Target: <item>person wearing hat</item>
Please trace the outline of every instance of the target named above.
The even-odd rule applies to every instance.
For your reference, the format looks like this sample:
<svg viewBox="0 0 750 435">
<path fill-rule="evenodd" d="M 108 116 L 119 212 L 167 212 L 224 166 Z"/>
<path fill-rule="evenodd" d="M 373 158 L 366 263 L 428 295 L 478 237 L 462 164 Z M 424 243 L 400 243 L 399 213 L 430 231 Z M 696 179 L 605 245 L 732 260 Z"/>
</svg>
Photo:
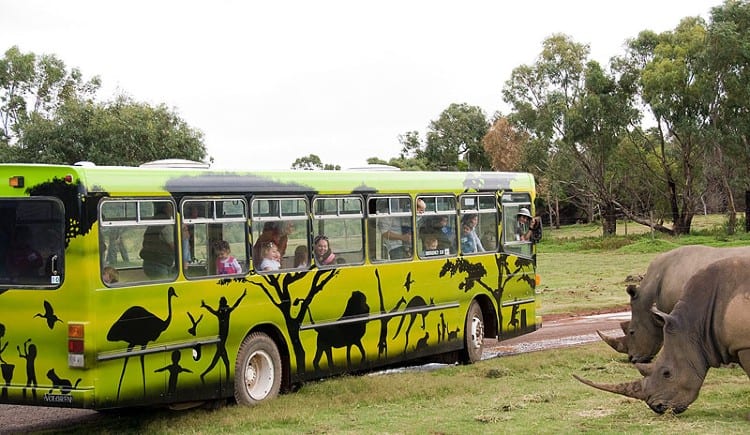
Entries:
<svg viewBox="0 0 750 435">
<path fill-rule="evenodd" d="M 539 226 L 539 222 L 537 219 L 533 218 L 528 208 L 522 207 L 517 214 L 517 222 L 516 235 L 517 240 L 526 241 L 538 242 L 537 238 L 541 239 L 541 232 Z M 534 236 L 535 231 L 539 233 L 539 237 Z"/>
</svg>

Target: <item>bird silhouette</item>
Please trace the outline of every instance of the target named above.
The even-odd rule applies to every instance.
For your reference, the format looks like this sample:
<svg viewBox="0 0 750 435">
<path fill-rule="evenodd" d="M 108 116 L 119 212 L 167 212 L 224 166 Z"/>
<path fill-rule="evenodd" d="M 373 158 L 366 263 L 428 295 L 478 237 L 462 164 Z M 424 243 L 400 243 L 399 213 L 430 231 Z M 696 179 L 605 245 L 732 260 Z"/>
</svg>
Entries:
<svg viewBox="0 0 750 435">
<path fill-rule="evenodd" d="M 407 292 L 410 290 L 411 286 L 415 281 L 411 279 L 411 272 L 408 272 L 405 279 L 404 286 Z"/>
<path fill-rule="evenodd" d="M 131 352 L 135 346 L 140 346 L 142 350 L 145 349 L 148 343 L 157 339 L 161 334 L 169 326 L 172 316 L 172 312 L 171 297 L 178 297 L 174 289 L 171 285 L 168 289 L 168 314 L 166 318 L 162 320 L 141 306 L 134 306 L 127 309 L 111 327 L 107 335 L 107 341 L 125 341 L 128 345 L 127 352 Z M 125 359 L 118 386 L 117 401 L 119 397 L 122 382 L 129 357 L 129 354 Z M 145 381 L 144 354 L 140 354 L 140 361 L 142 372 L 143 391 L 145 396 Z"/>
<path fill-rule="evenodd" d="M 52 306 L 49 302 L 45 300 L 44 303 L 44 314 L 38 313 L 34 315 L 34 318 L 38 317 L 45 318 L 49 329 L 53 329 L 56 322 L 61 322 L 63 321 L 54 314 L 54 310 Z"/>
<path fill-rule="evenodd" d="M 198 324 L 202 319 L 204 314 L 201 314 L 197 321 L 193 319 L 195 318 L 193 316 L 190 312 L 186 312 L 191 322 L 192 326 L 188 329 L 188 333 L 195 337 L 196 333 L 196 329 Z"/>
</svg>

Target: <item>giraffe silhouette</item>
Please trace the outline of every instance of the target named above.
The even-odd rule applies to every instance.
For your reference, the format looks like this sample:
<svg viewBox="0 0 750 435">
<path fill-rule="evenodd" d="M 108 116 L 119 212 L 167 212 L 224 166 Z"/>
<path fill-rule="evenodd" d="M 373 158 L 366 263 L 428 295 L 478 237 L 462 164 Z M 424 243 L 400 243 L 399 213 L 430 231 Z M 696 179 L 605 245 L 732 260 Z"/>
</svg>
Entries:
<svg viewBox="0 0 750 435">
<path fill-rule="evenodd" d="M 409 333 L 416 319 L 417 315 L 422 315 L 422 331 L 427 327 L 425 321 L 428 311 L 418 312 L 413 312 L 409 313 L 410 310 L 415 310 L 429 306 L 421 296 L 415 296 L 409 300 L 404 310 L 404 315 L 402 316 L 396 331 L 392 339 L 395 339 L 398 335 L 404 323 L 406 315 L 410 317 L 409 324 L 405 332 L 406 338 L 406 343 L 404 349 L 404 353 L 408 349 L 409 339 Z M 434 306 L 434 301 L 430 297 L 430 306 Z"/>
<path fill-rule="evenodd" d="M 167 294 L 168 315 L 165 319 L 161 319 L 141 306 L 134 306 L 127 309 L 111 327 L 107 335 L 107 341 L 125 341 L 128 345 L 127 352 L 131 352 L 136 346 L 140 346 L 144 350 L 148 343 L 157 339 L 167 328 L 171 322 L 172 314 L 172 306 L 171 301 L 172 297 L 177 297 L 174 287 L 169 286 Z M 118 386 L 117 400 L 119 400 L 120 391 L 129 356 L 128 354 L 125 358 Z M 145 398 L 145 378 L 144 355 L 140 354 L 140 361 L 142 372 L 143 393 Z"/>
<path fill-rule="evenodd" d="M 43 304 L 44 304 L 44 314 L 40 313 L 35 314 L 33 318 L 40 317 L 46 319 L 47 324 L 49 329 L 53 329 L 56 322 L 62 322 L 54 312 L 54 310 L 52 306 L 49 302 L 45 300 Z"/>
</svg>

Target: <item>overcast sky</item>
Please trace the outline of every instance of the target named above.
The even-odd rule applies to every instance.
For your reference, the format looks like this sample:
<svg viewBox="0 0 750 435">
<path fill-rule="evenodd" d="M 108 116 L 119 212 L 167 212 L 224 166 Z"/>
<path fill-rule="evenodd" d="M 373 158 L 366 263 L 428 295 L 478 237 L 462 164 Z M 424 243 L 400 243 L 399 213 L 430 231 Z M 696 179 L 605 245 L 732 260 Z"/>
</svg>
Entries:
<svg viewBox="0 0 750 435">
<path fill-rule="evenodd" d="M 215 167 L 289 168 L 296 158 L 316 153 L 322 161 L 348 167 L 365 165 L 367 157 L 396 158 L 401 148 L 397 136 L 416 129 L 423 138 L 427 125 L 453 102 L 482 107 L 488 117 L 498 110 L 508 113 L 500 92 L 515 66 L 534 63 L 544 39 L 555 33 L 563 33 L 591 47 L 591 58 L 605 65 L 612 56 L 623 54 L 624 41 L 647 29 L 659 32 L 674 29 L 683 17 L 700 15 L 708 20 L 710 8 L 721 4 L 720 0 L 631 0 L 441 1 L 380 0 L 371 1 L 129 0 L 0 0 L 0 54 L 15 44 L 24 52 L 57 55 L 69 68 L 78 67 L 87 79 L 98 74 L 104 83 L 99 98 L 108 100 L 122 92 L 141 102 L 168 105 L 192 127 L 203 131 L 209 156 L 215 159 Z"/>
</svg>

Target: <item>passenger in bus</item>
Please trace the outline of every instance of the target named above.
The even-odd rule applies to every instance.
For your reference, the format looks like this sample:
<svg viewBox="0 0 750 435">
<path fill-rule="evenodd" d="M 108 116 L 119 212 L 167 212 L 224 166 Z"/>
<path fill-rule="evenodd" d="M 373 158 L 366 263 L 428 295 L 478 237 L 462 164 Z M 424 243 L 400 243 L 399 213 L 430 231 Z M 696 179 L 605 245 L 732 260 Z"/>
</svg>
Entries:
<svg viewBox="0 0 750 435">
<path fill-rule="evenodd" d="M 231 249 L 229 243 L 225 240 L 220 240 L 215 243 L 214 250 L 217 258 L 216 261 L 216 273 L 220 275 L 229 274 L 237 274 L 242 272 L 241 266 L 235 257 L 231 255 Z"/>
<path fill-rule="evenodd" d="M 260 263 L 257 267 L 258 270 L 263 271 L 274 271 L 279 270 L 281 266 L 280 262 L 281 256 L 277 246 L 272 242 L 266 242 L 261 248 L 261 253 L 262 259 Z"/>
<path fill-rule="evenodd" d="M 289 235 L 293 233 L 294 229 L 294 221 L 285 221 L 283 222 L 268 222 L 264 223 L 262 232 L 256 241 L 253 250 L 253 254 L 254 258 L 262 258 L 261 248 L 268 242 L 272 242 L 276 245 L 281 257 L 285 255 L 287 247 Z"/>
<path fill-rule="evenodd" d="M 389 259 L 397 259 L 406 258 L 411 256 L 411 251 L 412 235 L 410 218 L 402 217 L 384 217 L 377 220 L 378 229 L 381 233 L 382 242 L 385 250 L 388 254 Z"/>
<path fill-rule="evenodd" d="M 193 259 L 192 254 L 190 240 L 190 230 L 187 224 L 182 223 L 182 245 L 183 267 L 186 271 Z"/>
<path fill-rule="evenodd" d="M 119 272 L 114 267 L 110 266 L 104 266 L 102 273 L 102 281 L 106 284 L 111 284 L 119 282 Z"/>
<path fill-rule="evenodd" d="M 436 234 L 426 234 L 423 238 L 423 253 L 422 251 L 423 256 L 430 256 L 439 255 L 442 253 L 438 249 L 438 239 Z"/>
<path fill-rule="evenodd" d="M 123 262 L 128 263 L 130 260 L 122 235 L 124 230 L 120 227 L 115 227 L 110 229 L 109 228 L 107 252 L 107 263 L 112 264 L 117 264 L 118 252 L 122 258 Z"/>
<path fill-rule="evenodd" d="M 473 241 L 474 248 L 475 248 L 473 252 L 485 252 L 485 249 L 480 238 L 477 233 L 476 230 L 478 223 L 478 215 L 475 213 L 471 213 L 469 214 L 465 214 L 462 218 L 462 227 L 466 225 L 471 229 L 468 235 Z M 462 243 L 463 245 L 463 238 Z"/>
<path fill-rule="evenodd" d="M 523 241 L 529 241 L 536 243 L 540 241 L 542 236 L 541 233 L 541 225 L 538 218 L 531 217 L 532 216 L 527 208 L 520 208 L 517 216 L 516 239 Z"/>
<path fill-rule="evenodd" d="M 462 231 L 460 239 L 462 253 L 473 253 L 477 252 L 476 240 L 472 236 L 472 229 L 470 225 L 465 222 L 462 226 Z"/>
<path fill-rule="evenodd" d="M 314 246 L 315 260 L 318 265 L 330 265 L 335 264 L 336 259 L 336 255 L 331 250 L 328 237 L 324 235 L 319 235 L 314 238 Z"/>
<path fill-rule="evenodd" d="M 296 247 L 294 255 L 294 268 L 307 269 L 309 266 L 309 259 L 308 250 L 306 245 L 300 245 Z"/>
<path fill-rule="evenodd" d="M 6 261 L 6 269 L 11 277 L 37 277 L 40 273 L 40 268 L 44 265 L 44 261 L 41 255 L 32 245 L 32 232 L 28 226 L 22 225 L 17 227 L 11 241 Z"/>
<path fill-rule="evenodd" d="M 172 275 L 175 258 L 175 252 L 173 228 L 172 225 L 150 225 L 144 233 L 142 248 L 139 255 L 143 260 L 143 269 L 146 276 L 152 279 L 157 279 L 166 278 Z M 158 219 L 169 219 L 172 215 L 172 207 L 171 203 L 163 202 L 156 203 L 157 211 L 154 217 Z"/>
<path fill-rule="evenodd" d="M 439 216 L 432 216 L 425 220 L 424 224 L 421 230 L 422 237 L 428 234 L 434 235 L 438 240 L 438 249 L 447 251 L 443 253 L 449 253 L 455 251 L 454 244 L 454 237 L 453 230 L 448 226 L 449 218 L 446 214 Z"/>
</svg>

